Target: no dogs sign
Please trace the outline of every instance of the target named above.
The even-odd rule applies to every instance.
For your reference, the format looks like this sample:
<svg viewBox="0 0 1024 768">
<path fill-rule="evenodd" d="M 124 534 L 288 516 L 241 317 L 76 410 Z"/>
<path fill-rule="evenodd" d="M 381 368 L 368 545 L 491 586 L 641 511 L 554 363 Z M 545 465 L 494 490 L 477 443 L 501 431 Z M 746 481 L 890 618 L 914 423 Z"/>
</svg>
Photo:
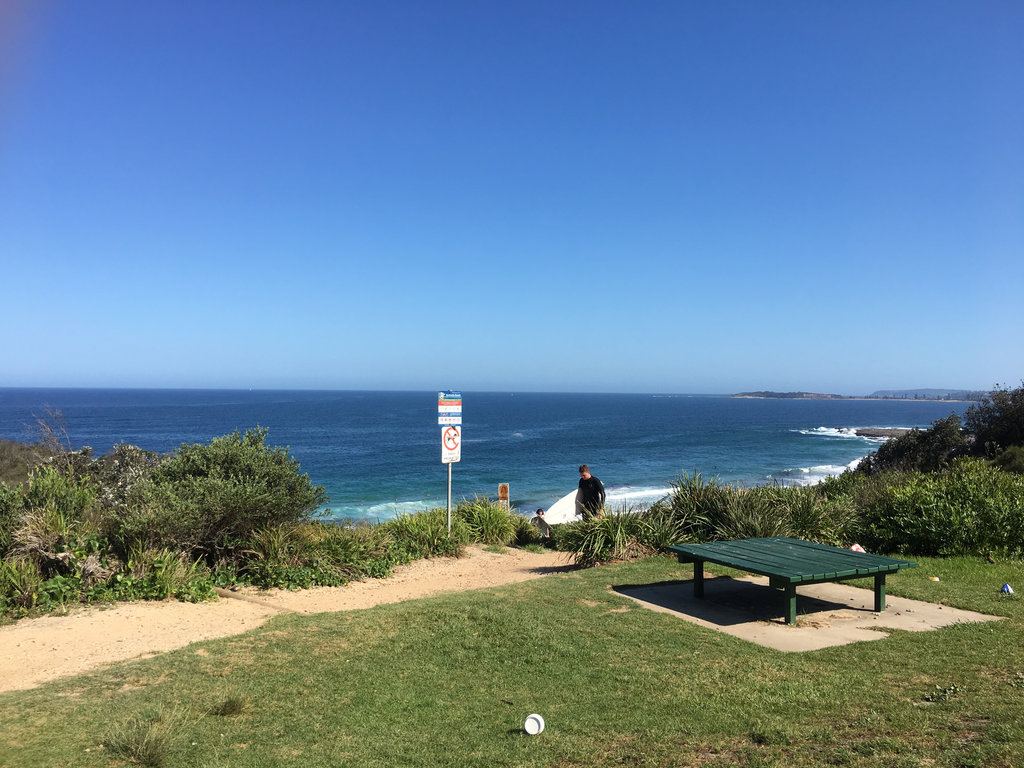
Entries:
<svg viewBox="0 0 1024 768">
<path fill-rule="evenodd" d="M 449 425 L 442 428 L 442 463 L 450 464 L 459 462 L 461 459 L 461 426 L 455 425 Z"/>
</svg>

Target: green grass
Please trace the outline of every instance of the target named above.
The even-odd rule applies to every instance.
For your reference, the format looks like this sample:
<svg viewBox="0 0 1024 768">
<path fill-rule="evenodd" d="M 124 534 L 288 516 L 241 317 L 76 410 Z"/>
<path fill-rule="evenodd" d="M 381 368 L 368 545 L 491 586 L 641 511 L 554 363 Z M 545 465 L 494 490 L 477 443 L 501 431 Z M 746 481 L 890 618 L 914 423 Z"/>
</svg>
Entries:
<svg viewBox="0 0 1024 768">
<path fill-rule="evenodd" d="M 889 594 L 922 598 L 1010 617 L 1003 621 L 920 633 L 898 632 L 882 640 L 798 654 L 773 651 L 642 607 L 610 591 L 608 586 L 688 579 L 690 570 L 662 557 L 495 588 L 337 614 L 281 616 L 245 635 L 201 644 L 29 691 L 0 695 L 0 765 L 55 767 L 154 764 L 165 766 L 547 766 L 857 766 L 1024 766 L 1024 602 L 997 592 L 1005 581 L 1024 591 L 1024 563 L 989 563 L 979 559 L 929 560 L 888 579 Z M 521 733 L 522 720 L 532 711 L 544 715 L 547 729 L 535 738 Z"/>
</svg>

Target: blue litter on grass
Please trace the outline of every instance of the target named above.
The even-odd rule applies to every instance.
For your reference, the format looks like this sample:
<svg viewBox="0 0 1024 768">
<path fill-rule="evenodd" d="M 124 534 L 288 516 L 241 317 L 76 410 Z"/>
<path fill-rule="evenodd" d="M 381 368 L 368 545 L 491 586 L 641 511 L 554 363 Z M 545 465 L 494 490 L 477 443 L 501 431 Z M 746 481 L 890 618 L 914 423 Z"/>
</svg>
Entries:
<svg viewBox="0 0 1024 768">
<path fill-rule="evenodd" d="M 1006 582 L 1001 588 L 1002 593 L 1010 594 L 1014 594 L 1013 588 Z"/>
</svg>

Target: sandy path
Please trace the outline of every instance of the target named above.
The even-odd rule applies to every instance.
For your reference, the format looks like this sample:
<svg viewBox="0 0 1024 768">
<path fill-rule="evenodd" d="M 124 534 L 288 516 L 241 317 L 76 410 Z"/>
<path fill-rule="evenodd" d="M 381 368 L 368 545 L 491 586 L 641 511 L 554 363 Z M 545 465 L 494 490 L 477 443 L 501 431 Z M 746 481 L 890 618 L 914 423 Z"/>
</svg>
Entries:
<svg viewBox="0 0 1024 768">
<path fill-rule="evenodd" d="M 568 569 L 565 553 L 547 551 L 538 554 L 515 549 L 499 555 L 473 546 L 463 558 L 422 560 L 397 568 L 391 577 L 354 583 L 340 588 L 319 588 L 296 592 L 246 590 L 227 594 L 215 602 L 196 604 L 173 602 L 122 603 L 109 608 L 83 607 L 66 616 L 49 616 L 23 620 L 0 629 L 0 692 L 30 688 L 49 681 L 90 671 L 112 662 L 145 657 L 180 648 L 193 642 L 239 634 L 262 624 L 271 616 L 284 611 L 311 613 L 359 609 L 441 593 L 490 587 L 527 580 Z"/>
</svg>

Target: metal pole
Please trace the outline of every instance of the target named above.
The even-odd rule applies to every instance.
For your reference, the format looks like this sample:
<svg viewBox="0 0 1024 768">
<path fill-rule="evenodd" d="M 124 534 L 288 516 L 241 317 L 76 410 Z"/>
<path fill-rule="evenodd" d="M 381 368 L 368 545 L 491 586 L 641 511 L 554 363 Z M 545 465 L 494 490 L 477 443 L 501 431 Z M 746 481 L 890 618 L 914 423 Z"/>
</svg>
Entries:
<svg viewBox="0 0 1024 768">
<path fill-rule="evenodd" d="M 452 506 L 451 502 L 452 482 L 452 463 L 448 462 L 448 466 L 447 508 L 447 523 L 448 533 L 451 534 L 451 512 Z"/>
</svg>

